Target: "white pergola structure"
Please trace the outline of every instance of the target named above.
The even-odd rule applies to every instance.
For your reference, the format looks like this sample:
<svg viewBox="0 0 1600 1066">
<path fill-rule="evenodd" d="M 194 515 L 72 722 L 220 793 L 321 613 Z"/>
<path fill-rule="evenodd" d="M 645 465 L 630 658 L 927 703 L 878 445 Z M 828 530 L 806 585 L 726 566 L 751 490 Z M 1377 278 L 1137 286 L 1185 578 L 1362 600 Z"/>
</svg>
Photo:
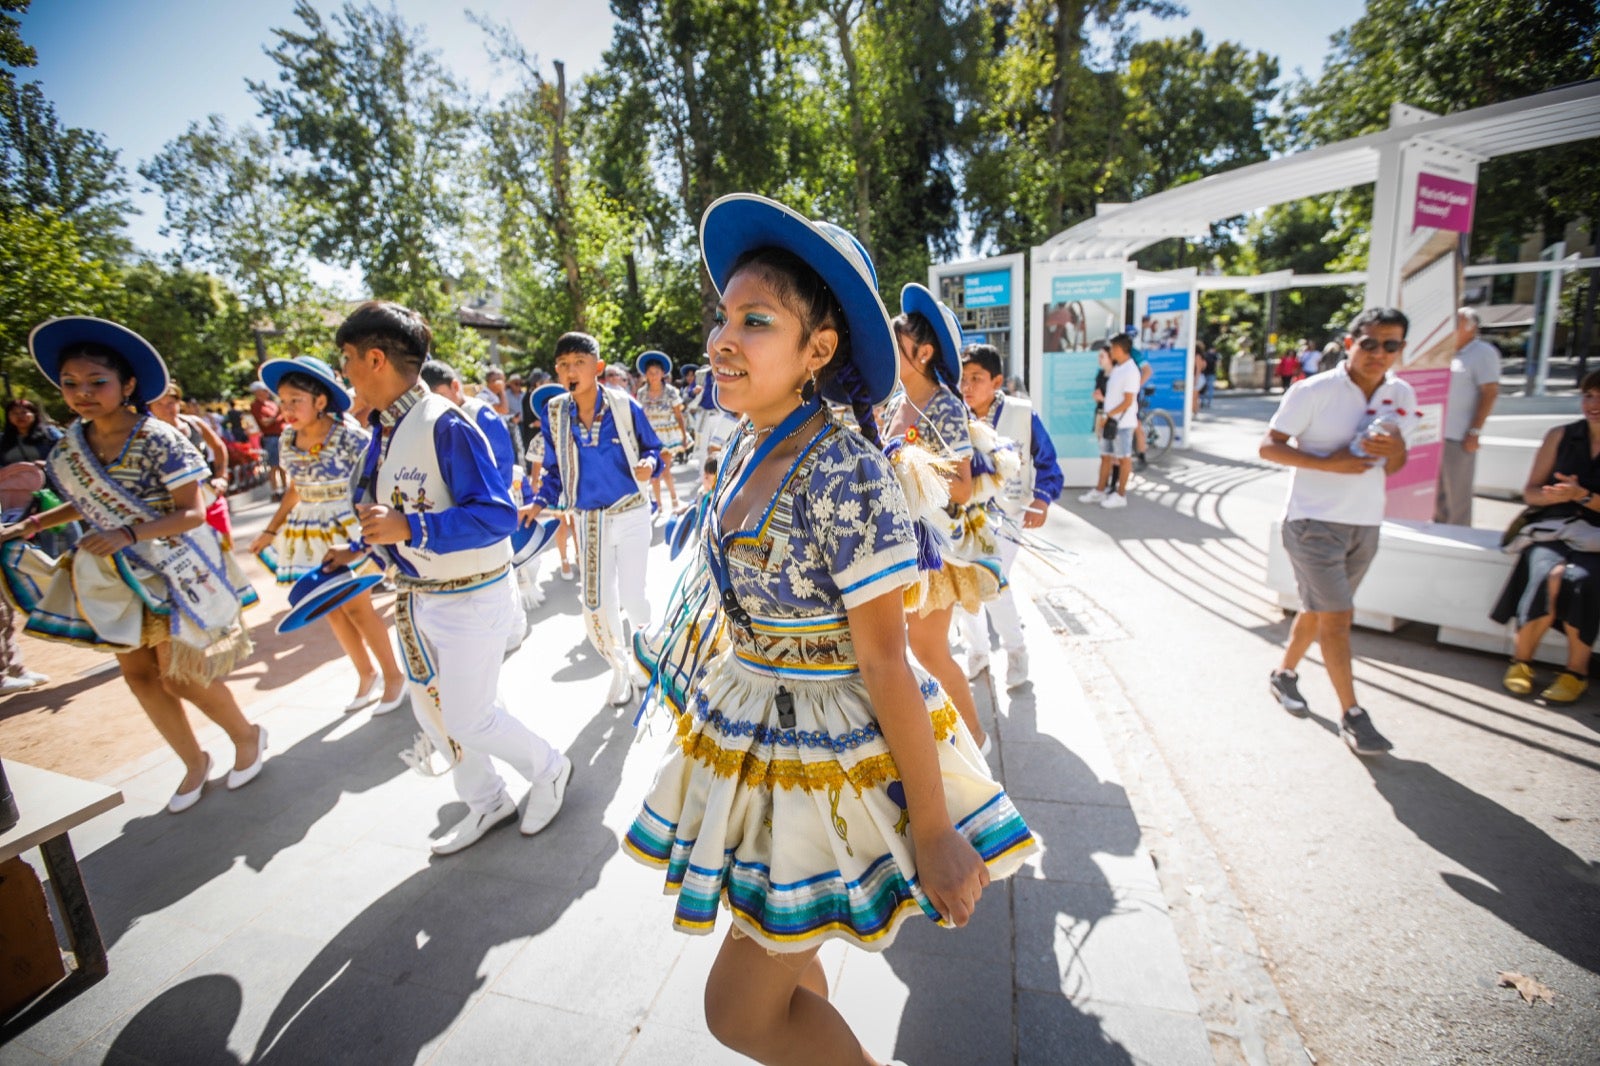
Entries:
<svg viewBox="0 0 1600 1066">
<path fill-rule="evenodd" d="M 1367 280 L 1369 304 L 1392 302 L 1392 293 L 1373 289 L 1396 272 L 1396 242 L 1380 239 L 1396 231 L 1402 198 L 1400 158 L 1404 149 L 1421 147 L 1430 157 L 1443 160 L 1453 157 L 1475 165 L 1491 158 L 1600 136 L 1600 80 L 1591 80 L 1526 98 L 1438 117 L 1400 103 L 1391 108 L 1391 127 L 1375 133 L 1213 175 L 1128 204 L 1098 204 L 1095 216 L 1051 237 L 1035 251 L 1035 262 L 1128 260 L 1144 248 L 1168 238 L 1203 238 L 1212 222 L 1283 203 L 1377 182 Z"/>
</svg>

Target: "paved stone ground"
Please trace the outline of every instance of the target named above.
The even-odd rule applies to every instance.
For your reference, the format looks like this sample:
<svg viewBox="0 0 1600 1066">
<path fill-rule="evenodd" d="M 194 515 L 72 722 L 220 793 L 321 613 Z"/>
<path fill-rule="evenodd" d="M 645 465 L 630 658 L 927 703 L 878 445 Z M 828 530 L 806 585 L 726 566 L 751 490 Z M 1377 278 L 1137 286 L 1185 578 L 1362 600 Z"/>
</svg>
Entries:
<svg viewBox="0 0 1600 1066">
<path fill-rule="evenodd" d="M 667 739 L 664 731 L 636 733 L 627 715 L 602 706 L 608 676 L 583 643 L 574 586 L 548 573 L 548 603 L 533 613 L 529 639 L 507 660 L 501 682 L 514 709 L 571 755 L 577 769 L 559 820 L 532 841 L 504 828 L 460 856 L 438 860 L 426 848 L 464 811 L 446 782 L 411 775 L 395 757 L 415 729 L 405 712 L 377 719 L 337 713 L 354 680 L 343 660 L 281 675 L 246 708 L 271 734 L 271 758 L 260 780 L 236 794 L 214 782 L 202 803 L 179 818 L 161 810 L 180 769 L 160 750 L 104 777 L 122 788 L 128 803 L 72 834 L 110 951 L 110 977 L 0 1050 L 0 1063 L 374 1062 L 711 1063 L 745 1061 L 720 1048 L 704 1030 L 700 990 L 721 937 L 691 938 L 673 932 L 659 874 L 628 861 L 617 848 Z M 1033 641 L 1033 684 L 998 696 L 986 674 L 974 687 L 983 715 L 997 722 L 995 764 L 1047 849 L 1027 870 L 987 891 L 974 923 L 956 933 L 915 922 L 880 956 L 829 945 L 823 952 L 835 999 L 875 1055 L 920 1065 L 980 1063 L 1206 1063 L 1213 1057 L 1173 921 L 1138 823 L 1077 677 L 1034 607 L 1026 575 L 1019 580 Z M 659 544 L 652 553 L 651 590 L 664 599 L 672 574 Z"/>
</svg>

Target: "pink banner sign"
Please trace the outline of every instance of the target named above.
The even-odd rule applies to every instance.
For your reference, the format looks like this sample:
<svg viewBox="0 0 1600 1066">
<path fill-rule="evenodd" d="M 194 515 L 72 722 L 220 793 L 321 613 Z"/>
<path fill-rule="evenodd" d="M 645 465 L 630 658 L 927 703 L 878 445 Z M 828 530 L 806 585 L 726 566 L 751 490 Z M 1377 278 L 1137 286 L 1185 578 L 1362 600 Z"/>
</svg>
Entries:
<svg viewBox="0 0 1600 1066">
<path fill-rule="evenodd" d="M 1444 414 L 1448 399 L 1450 371 L 1447 367 L 1400 371 L 1399 376 L 1412 385 L 1417 397 L 1418 410 L 1422 417 L 1409 443 L 1407 463 L 1401 470 L 1387 479 L 1385 517 L 1429 522 L 1433 518 L 1438 476 L 1442 459 Z"/>
<path fill-rule="evenodd" d="M 1413 229 L 1425 227 L 1461 233 L 1470 232 L 1475 198 L 1475 184 L 1423 172 L 1418 175 L 1413 224 Z"/>
</svg>

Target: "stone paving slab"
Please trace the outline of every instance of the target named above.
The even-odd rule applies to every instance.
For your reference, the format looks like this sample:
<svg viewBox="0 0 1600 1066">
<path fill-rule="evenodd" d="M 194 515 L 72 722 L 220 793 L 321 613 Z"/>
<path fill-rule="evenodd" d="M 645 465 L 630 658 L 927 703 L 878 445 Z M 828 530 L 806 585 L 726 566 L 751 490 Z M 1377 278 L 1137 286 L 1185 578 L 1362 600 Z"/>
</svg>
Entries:
<svg viewBox="0 0 1600 1066">
<path fill-rule="evenodd" d="M 562 816 L 534 840 L 503 827 L 460 856 L 434 858 L 427 845 L 464 812 L 448 782 L 409 774 L 396 756 L 416 727 L 405 711 L 381 718 L 329 709 L 330 696 L 354 686 L 343 660 L 287 682 L 247 709 L 272 735 L 268 768 L 251 788 L 230 794 L 216 780 L 195 810 L 174 818 L 161 809 L 181 769 L 162 752 L 110 774 L 129 802 L 74 835 L 110 949 L 110 977 L 0 1050 L 0 1063 L 87 1062 L 704 1063 L 740 1062 L 705 1032 L 701 989 L 721 939 L 674 933 L 659 873 L 631 862 L 617 848 L 669 736 L 634 730 L 629 713 L 602 706 L 607 674 L 583 645 L 573 585 L 546 573 L 547 602 L 501 676 L 508 703 L 573 758 L 576 769 Z M 974 686 L 981 713 L 996 727 L 995 764 L 1046 846 L 1014 879 L 991 887 L 970 927 L 956 932 L 913 921 L 882 955 L 826 945 L 821 956 L 836 1002 L 874 1055 L 926 1066 L 983 1062 L 1205 1062 L 1205 1033 L 1144 839 L 1077 678 L 1023 589 L 1033 682 L 1007 694 L 983 676 Z M 651 592 L 664 601 L 671 577 L 660 549 L 652 556 Z M 525 785 L 508 771 L 508 785 L 519 800 Z"/>
</svg>

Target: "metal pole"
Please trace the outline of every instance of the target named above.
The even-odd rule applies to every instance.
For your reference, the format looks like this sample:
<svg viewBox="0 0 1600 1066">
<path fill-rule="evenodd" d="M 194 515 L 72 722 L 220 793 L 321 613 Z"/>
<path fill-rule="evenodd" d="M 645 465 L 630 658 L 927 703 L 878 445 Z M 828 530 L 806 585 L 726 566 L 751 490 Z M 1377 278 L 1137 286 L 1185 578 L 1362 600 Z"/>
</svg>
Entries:
<svg viewBox="0 0 1600 1066">
<path fill-rule="evenodd" d="M 1578 365 L 1576 385 L 1580 385 L 1588 372 L 1588 360 L 1595 324 L 1597 290 L 1600 290 L 1600 268 L 1592 268 L 1588 271 L 1587 288 L 1583 313 L 1576 340 Z"/>
<path fill-rule="evenodd" d="M 1544 305 L 1538 326 L 1537 374 L 1533 395 L 1545 396 L 1559 308 L 1559 298 L 1562 281 L 1562 271 L 1552 271 L 1547 275 L 1544 290 Z M 1542 257 L 1557 262 L 1565 255 L 1565 241 L 1559 241 L 1547 249 Z"/>
</svg>

